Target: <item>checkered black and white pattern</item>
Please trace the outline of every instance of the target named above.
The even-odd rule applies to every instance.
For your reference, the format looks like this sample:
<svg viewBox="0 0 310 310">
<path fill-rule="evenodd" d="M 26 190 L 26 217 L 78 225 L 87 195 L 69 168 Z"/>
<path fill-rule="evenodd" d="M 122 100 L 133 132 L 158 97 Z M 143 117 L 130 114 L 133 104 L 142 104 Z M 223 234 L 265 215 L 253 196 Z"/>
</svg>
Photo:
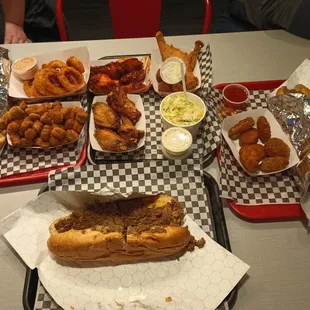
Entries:
<svg viewBox="0 0 310 310">
<path fill-rule="evenodd" d="M 39 280 L 38 285 L 37 294 L 35 303 L 34 310 L 44 310 L 48 309 L 49 310 L 61 310 L 62 308 L 58 306 L 49 294 L 45 289 L 41 282 Z"/>
<path fill-rule="evenodd" d="M 231 152 L 227 144 L 224 140 L 221 146 L 220 175 L 220 193 L 222 198 L 228 198 L 234 200 L 237 204 L 244 205 L 278 204 L 293 203 L 299 203 L 300 199 L 300 193 L 297 185 L 295 181 L 293 173 L 291 169 L 276 174 L 254 177 L 248 175 L 239 164 Z"/>
<path fill-rule="evenodd" d="M 151 89 L 146 94 L 141 94 L 143 101 L 147 126 L 145 135 L 145 143 L 144 147 L 132 152 L 118 154 L 112 153 L 94 152 L 95 154 L 93 158 L 95 163 L 100 161 L 139 161 L 147 159 L 149 160 L 164 159 L 161 148 L 162 125 L 159 108 L 162 98 Z M 212 56 L 209 44 L 205 49 L 202 50 L 198 57 L 200 66 L 202 81 L 202 87 L 204 87 L 207 94 L 207 89 L 210 89 L 212 85 Z M 207 153 L 203 151 L 204 141 L 208 138 L 204 130 L 206 122 L 201 127 L 200 135 L 199 133 L 193 147 L 192 158 L 201 158 Z M 93 161 L 90 157 L 90 161 L 93 162 Z"/>
<path fill-rule="evenodd" d="M 86 138 L 86 125 L 81 134 L 78 141 L 61 147 L 46 149 L 10 147 L 8 144 L 1 155 L 0 170 L 0 177 L 1 177 L 43 169 L 55 166 L 62 166 L 76 163 L 80 157 Z M 87 96 L 82 96 L 66 98 L 67 101 L 80 100 L 85 110 L 87 107 Z"/>
</svg>

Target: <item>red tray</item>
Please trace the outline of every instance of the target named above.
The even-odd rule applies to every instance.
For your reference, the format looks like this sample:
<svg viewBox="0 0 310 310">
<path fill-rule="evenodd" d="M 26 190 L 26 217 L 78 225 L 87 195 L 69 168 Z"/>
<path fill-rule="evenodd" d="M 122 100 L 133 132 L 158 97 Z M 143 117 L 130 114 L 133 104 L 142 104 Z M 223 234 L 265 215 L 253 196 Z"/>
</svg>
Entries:
<svg viewBox="0 0 310 310">
<path fill-rule="evenodd" d="M 35 183 L 37 183 L 46 182 L 48 177 L 49 172 L 53 170 L 71 167 L 79 166 L 83 165 L 86 161 L 86 153 L 87 155 L 86 149 L 86 148 L 85 144 L 82 150 L 81 155 L 77 163 L 71 165 L 55 166 L 44 169 L 36 170 L 36 171 L 17 174 L 11 175 L 6 177 L 0 178 L 0 188 L 5 187 L 30 184 Z"/>
<path fill-rule="evenodd" d="M 233 200 L 227 200 L 230 207 L 241 217 L 247 220 L 253 221 L 258 220 L 281 220 L 302 217 L 306 216 L 305 215 L 300 204 L 280 204 L 258 205 L 245 206 L 236 204 Z M 282 84 L 285 80 L 272 80 L 270 81 L 239 82 L 238 83 L 243 85 L 250 90 L 271 90 L 276 88 Z M 223 89 L 226 85 L 232 83 L 224 83 L 213 86 L 218 89 Z M 217 156 L 219 162 L 220 160 L 220 147 L 217 150 Z"/>
</svg>

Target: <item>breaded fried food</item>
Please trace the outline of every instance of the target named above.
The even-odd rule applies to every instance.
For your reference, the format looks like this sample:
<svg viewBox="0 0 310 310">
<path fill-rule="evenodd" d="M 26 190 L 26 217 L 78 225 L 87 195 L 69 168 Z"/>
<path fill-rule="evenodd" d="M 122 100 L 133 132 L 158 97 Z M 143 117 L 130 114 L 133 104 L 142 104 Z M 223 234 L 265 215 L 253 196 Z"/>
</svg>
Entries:
<svg viewBox="0 0 310 310">
<path fill-rule="evenodd" d="M 10 116 L 12 120 L 16 120 L 25 118 L 26 116 L 25 111 L 18 106 L 15 106 L 11 108 L 8 113 Z"/>
<path fill-rule="evenodd" d="M 239 138 L 239 143 L 241 147 L 245 145 L 247 145 L 256 144 L 258 141 L 258 134 L 257 129 L 252 128 L 241 134 Z"/>
<path fill-rule="evenodd" d="M 60 140 L 62 140 L 66 138 L 66 131 L 64 129 L 57 127 L 56 127 L 52 129 L 51 134 L 51 135 Z"/>
<path fill-rule="evenodd" d="M 16 121 L 13 121 L 7 126 L 7 130 L 9 135 L 13 133 L 18 133 L 20 128 L 20 124 Z"/>
<path fill-rule="evenodd" d="M 277 97 L 279 95 L 281 95 L 289 93 L 289 89 L 285 86 L 283 86 L 279 88 L 276 93 Z"/>
<path fill-rule="evenodd" d="M 69 129 L 68 131 L 67 129 L 66 136 L 66 137 L 69 142 L 74 141 L 78 139 L 79 135 L 75 130 Z"/>
<path fill-rule="evenodd" d="M 67 130 L 72 129 L 74 126 L 74 119 L 67 119 L 65 123 L 64 128 Z"/>
<path fill-rule="evenodd" d="M 255 124 L 255 122 L 253 118 L 252 117 L 248 117 L 240 121 L 232 127 L 229 130 L 228 135 L 231 139 L 235 140 L 239 138 L 240 134 L 252 128 Z"/>
<path fill-rule="evenodd" d="M 257 126 L 258 136 L 262 143 L 264 143 L 268 141 L 271 137 L 271 132 L 270 125 L 268 121 L 264 116 L 260 116 L 257 121 Z"/>
<path fill-rule="evenodd" d="M 40 120 L 41 117 L 42 116 L 36 113 L 30 113 L 29 115 L 29 119 L 32 121 Z"/>
<path fill-rule="evenodd" d="M 26 110 L 28 106 L 26 102 L 25 101 L 21 101 L 19 105 L 19 106 L 22 110 Z"/>
<path fill-rule="evenodd" d="M 23 147 L 32 147 L 33 145 L 33 141 L 31 140 L 29 140 L 25 138 L 21 138 L 20 141 L 20 146 Z"/>
<path fill-rule="evenodd" d="M 51 146 L 55 147 L 60 145 L 60 140 L 52 136 L 51 135 L 49 140 L 50 146 Z"/>
<path fill-rule="evenodd" d="M 75 113 L 75 117 L 76 119 L 79 123 L 84 124 L 86 121 L 88 117 L 88 114 L 86 112 L 82 111 L 78 111 Z"/>
<path fill-rule="evenodd" d="M 20 126 L 19 132 L 20 136 L 23 136 L 26 130 L 32 127 L 33 126 L 33 122 L 31 120 L 26 118 L 25 121 L 24 119 Z"/>
<path fill-rule="evenodd" d="M 14 133 L 10 135 L 11 143 L 13 146 L 20 146 L 21 144 L 21 140 L 19 135 L 15 133 Z"/>
<path fill-rule="evenodd" d="M 37 132 L 32 128 L 29 128 L 25 131 L 24 136 L 27 140 L 32 140 L 37 136 Z"/>
<path fill-rule="evenodd" d="M 158 91 L 163 92 L 172 92 L 172 85 L 168 84 L 163 81 L 162 81 L 158 83 Z"/>
<path fill-rule="evenodd" d="M 35 146 L 41 147 L 42 148 L 46 148 L 50 147 L 50 143 L 48 141 L 44 141 L 40 138 L 36 138 L 38 139 L 35 139 Z"/>
<path fill-rule="evenodd" d="M 124 139 L 123 139 L 113 131 L 108 129 L 96 129 L 94 133 L 94 136 L 103 150 L 112 151 L 116 152 L 127 151 L 127 147 Z"/>
<path fill-rule="evenodd" d="M 256 144 L 252 144 L 254 145 L 246 145 L 240 148 L 239 152 L 240 160 L 245 170 L 250 173 L 255 173 L 259 171 L 259 164 L 261 160 L 265 157 L 264 147 L 262 145 Z"/>
<path fill-rule="evenodd" d="M 76 131 L 78 133 L 80 133 L 81 132 L 83 127 L 78 121 L 74 120 L 74 124 L 72 129 Z"/>
<path fill-rule="evenodd" d="M 38 134 L 40 134 L 42 130 L 43 126 L 43 123 L 38 120 L 37 120 L 35 121 L 34 121 L 32 129 L 33 128 L 37 133 Z"/>
<path fill-rule="evenodd" d="M 56 124 L 62 124 L 64 120 L 63 113 L 62 115 L 61 111 L 53 111 L 52 114 L 53 123 Z"/>
<path fill-rule="evenodd" d="M 107 104 L 102 102 L 96 102 L 96 103 L 92 105 L 94 116 L 95 125 L 102 128 L 117 129 L 120 127 L 120 118 L 118 114 Z"/>
<path fill-rule="evenodd" d="M 266 173 L 279 171 L 284 169 L 289 165 L 289 161 L 288 158 L 279 156 L 276 156 L 272 157 L 268 157 L 262 160 L 261 167 L 260 167 L 262 172 L 266 172 Z"/>
<path fill-rule="evenodd" d="M 265 152 L 268 157 L 272 157 L 277 156 L 288 158 L 290 157 L 290 149 L 288 145 L 282 140 L 278 138 L 271 138 L 265 143 L 264 148 Z"/>
<path fill-rule="evenodd" d="M 44 113 L 41 117 L 40 120 L 43 124 L 52 125 L 53 121 L 52 112 L 48 112 Z"/>
</svg>

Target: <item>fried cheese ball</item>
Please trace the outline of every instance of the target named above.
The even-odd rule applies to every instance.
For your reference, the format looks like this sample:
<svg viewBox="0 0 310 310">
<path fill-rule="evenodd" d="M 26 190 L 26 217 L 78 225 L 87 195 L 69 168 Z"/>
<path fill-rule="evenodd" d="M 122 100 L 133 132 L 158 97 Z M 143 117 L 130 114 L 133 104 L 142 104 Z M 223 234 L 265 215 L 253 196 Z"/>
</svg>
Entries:
<svg viewBox="0 0 310 310">
<path fill-rule="evenodd" d="M 74 120 L 74 124 L 72 129 L 76 131 L 78 133 L 80 133 L 83 127 L 78 121 Z"/>
<path fill-rule="evenodd" d="M 41 132 L 40 137 L 43 142 L 49 142 L 50 137 L 51 133 L 51 129 L 52 131 L 51 127 L 47 127 L 43 126 L 43 128 Z"/>
<path fill-rule="evenodd" d="M 34 120 L 33 126 L 32 128 L 38 133 L 36 134 L 40 134 L 43 128 L 43 123 L 38 120 L 36 120 L 35 122 Z"/>
<path fill-rule="evenodd" d="M 65 107 L 63 107 L 60 111 L 60 112 L 63 116 L 63 119 L 66 120 L 66 116 L 67 116 L 69 112 L 69 108 Z"/>
<path fill-rule="evenodd" d="M 25 132 L 24 135 L 27 140 L 32 140 L 37 136 L 37 132 L 32 128 L 28 128 Z"/>
<path fill-rule="evenodd" d="M 265 143 L 264 148 L 265 152 L 268 157 L 272 157 L 277 156 L 288 158 L 290 157 L 290 149 L 288 145 L 282 140 L 278 138 L 271 138 Z"/>
<path fill-rule="evenodd" d="M 74 141 L 78 139 L 79 135 L 75 130 L 69 129 L 71 130 L 67 130 L 67 134 L 66 136 L 68 141 Z"/>
<path fill-rule="evenodd" d="M 46 102 L 42 104 L 47 110 L 52 109 L 52 105 L 48 102 Z"/>
<path fill-rule="evenodd" d="M 13 146 L 20 146 L 21 142 L 20 136 L 18 134 L 14 133 L 10 135 L 11 142 Z"/>
<path fill-rule="evenodd" d="M 240 148 L 239 152 L 240 160 L 243 166 L 247 172 L 251 173 L 255 173 L 259 171 L 259 164 L 261 160 L 265 157 L 264 147 L 262 145 L 256 144 L 252 144 L 254 145 L 246 145 Z"/>
<path fill-rule="evenodd" d="M 266 173 L 279 171 L 284 169 L 289 165 L 289 161 L 287 157 L 275 156 L 273 157 L 268 157 L 262 160 L 261 167 L 261 171 Z"/>
<path fill-rule="evenodd" d="M 7 127 L 8 134 L 11 135 L 13 133 L 18 133 L 20 128 L 20 124 L 16 121 L 12 121 Z"/>
<path fill-rule="evenodd" d="M 247 145 L 256 144 L 258 141 L 258 133 L 256 129 L 252 128 L 242 133 L 239 138 L 239 143 L 241 147 L 245 145 Z"/>
<path fill-rule="evenodd" d="M 75 115 L 76 120 L 80 123 L 83 124 L 85 123 L 88 117 L 88 114 L 86 112 L 82 111 L 77 111 Z"/>
<path fill-rule="evenodd" d="M 8 113 L 9 113 L 9 114 L 11 118 L 11 120 L 15 120 L 22 119 L 26 117 L 26 115 L 23 109 L 22 110 L 19 106 L 15 106 L 11 108 Z"/>
<path fill-rule="evenodd" d="M 46 112 L 41 116 L 40 120 L 43 124 L 52 125 L 53 121 L 52 114 L 51 112 Z"/>
<path fill-rule="evenodd" d="M 56 127 L 52 129 L 51 134 L 51 135 L 60 140 L 62 140 L 66 138 L 66 131 L 64 129 L 57 127 Z"/>
<path fill-rule="evenodd" d="M 25 101 L 21 101 L 19 105 L 19 106 L 22 110 L 26 110 L 28 106 L 26 102 Z"/>
<path fill-rule="evenodd" d="M 72 129 L 74 125 L 74 119 L 67 119 L 65 123 L 64 128 L 67 130 Z"/>
<path fill-rule="evenodd" d="M 5 130 L 7 126 L 5 121 L 2 116 L 1 118 L 0 116 L 0 130 Z"/>
<path fill-rule="evenodd" d="M 262 143 L 264 143 L 268 141 L 271 137 L 271 132 L 270 125 L 268 121 L 264 116 L 260 116 L 257 121 L 257 128 L 258 136 Z"/>
<path fill-rule="evenodd" d="M 63 107 L 60 101 L 58 100 L 51 104 L 53 110 L 56 111 L 60 111 L 62 108 Z"/>
<path fill-rule="evenodd" d="M 239 138 L 240 134 L 252 128 L 255 124 L 255 122 L 253 118 L 252 117 L 248 117 L 240 121 L 232 127 L 229 130 L 228 135 L 231 139 L 235 140 Z"/>
<path fill-rule="evenodd" d="M 70 106 L 68 109 L 68 111 L 65 117 L 65 120 L 72 119 L 76 118 L 75 117 L 75 108 L 74 106 Z"/>
<path fill-rule="evenodd" d="M 62 124 L 64 120 L 63 113 L 62 115 L 61 111 L 53 111 L 52 114 L 52 119 L 54 124 Z"/>
<path fill-rule="evenodd" d="M 28 116 L 31 121 L 33 121 L 40 120 L 41 116 L 40 114 L 34 113 L 30 113 L 29 116 Z"/>
<path fill-rule="evenodd" d="M 21 138 L 20 141 L 20 146 L 23 147 L 32 147 L 33 145 L 33 141 L 31 140 L 29 140 L 25 138 Z"/>
<path fill-rule="evenodd" d="M 41 106 L 38 106 L 37 113 L 38 114 L 42 116 L 44 114 L 49 110 L 43 105 L 39 105 Z"/>
<path fill-rule="evenodd" d="M 50 145 L 54 147 L 59 146 L 60 144 L 60 140 L 51 135 L 49 141 Z"/>
<path fill-rule="evenodd" d="M 38 114 L 37 111 L 38 113 L 38 108 L 40 108 L 36 105 L 33 105 L 29 106 L 27 109 L 26 107 L 25 113 L 26 111 L 27 115 L 31 115 L 29 114 L 34 113 Z"/>
<path fill-rule="evenodd" d="M 50 144 L 47 140 L 47 142 L 42 140 L 41 138 L 37 138 L 36 140 L 35 138 L 35 145 L 42 148 L 46 148 L 50 147 Z"/>
<path fill-rule="evenodd" d="M 19 133 L 19 134 L 21 137 L 24 136 L 25 131 L 33 126 L 33 122 L 29 119 L 27 118 L 23 120 L 20 126 Z"/>
</svg>

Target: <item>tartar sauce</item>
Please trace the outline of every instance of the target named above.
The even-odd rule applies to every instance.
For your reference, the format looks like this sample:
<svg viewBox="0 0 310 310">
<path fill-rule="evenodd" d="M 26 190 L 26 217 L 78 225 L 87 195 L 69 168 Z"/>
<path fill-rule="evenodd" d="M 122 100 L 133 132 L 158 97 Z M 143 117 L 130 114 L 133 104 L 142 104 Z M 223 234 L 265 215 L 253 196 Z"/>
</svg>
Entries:
<svg viewBox="0 0 310 310">
<path fill-rule="evenodd" d="M 175 84 L 181 81 L 182 77 L 181 72 L 181 65 L 183 65 L 184 64 L 182 60 L 175 57 L 170 57 L 172 58 L 169 58 L 162 64 L 160 72 L 163 81 L 169 84 Z M 185 69 L 185 64 L 184 66 L 184 71 Z"/>
</svg>

